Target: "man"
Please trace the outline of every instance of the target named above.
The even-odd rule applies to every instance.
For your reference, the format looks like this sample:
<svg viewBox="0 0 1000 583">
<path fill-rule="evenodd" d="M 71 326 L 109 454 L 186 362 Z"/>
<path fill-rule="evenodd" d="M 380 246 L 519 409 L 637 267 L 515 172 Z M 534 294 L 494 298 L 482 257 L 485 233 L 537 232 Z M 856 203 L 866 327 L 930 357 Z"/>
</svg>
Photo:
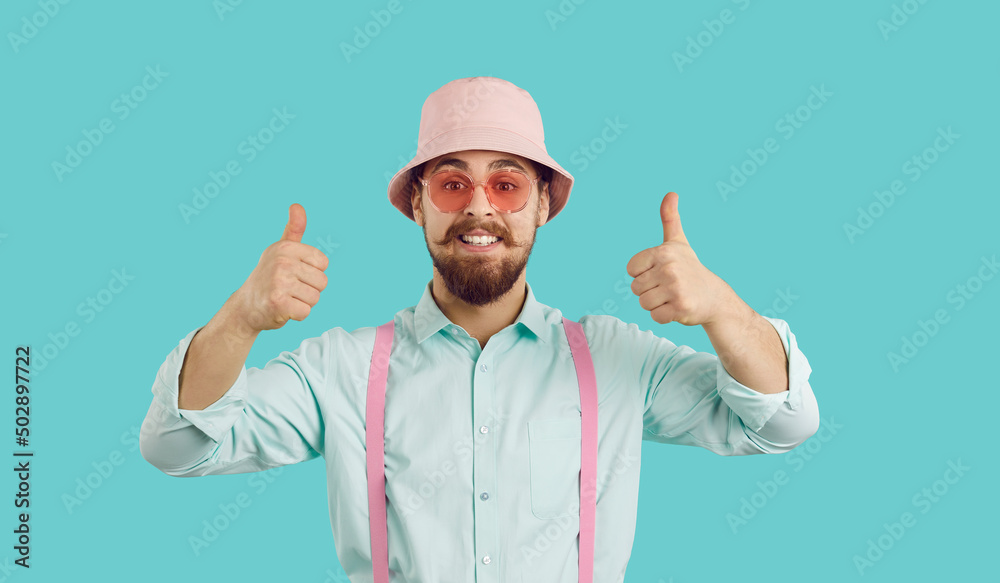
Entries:
<svg viewBox="0 0 1000 583">
<path fill-rule="evenodd" d="M 268 362 L 263 369 L 243 367 L 257 334 L 306 317 L 327 284 L 327 257 L 301 241 L 307 223 L 303 207 L 292 204 L 283 237 L 264 251 L 256 268 L 207 325 L 189 333 L 162 364 L 153 387 L 154 399 L 140 432 L 143 457 L 170 475 L 187 476 L 257 471 L 323 456 L 327 467 L 330 516 L 338 558 L 352 581 L 371 581 L 379 561 L 375 508 L 383 502 L 388 544 L 388 569 L 397 581 L 577 581 L 592 569 L 594 582 L 622 581 L 635 529 L 641 440 L 700 446 L 722 455 L 786 452 L 818 430 L 818 406 L 807 381 L 810 369 L 785 321 L 759 316 L 724 282 L 699 263 L 681 228 L 676 194 L 668 193 L 661 205 L 663 243 L 634 255 L 625 266 L 641 305 L 656 322 L 703 326 L 720 357 L 679 346 L 608 315 L 580 318 L 586 342 L 572 344 L 560 311 L 537 301 L 524 273 L 537 231 L 565 207 L 574 178 L 546 154 L 540 113 L 527 91 L 494 77 L 453 80 L 429 96 L 422 110 L 417 156 L 389 182 L 389 200 L 421 227 L 435 268 L 418 304 L 397 312 L 391 324 L 391 353 L 379 357 L 375 326 L 348 332 L 337 326 Z M 584 396 L 586 355 L 591 355 L 596 389 L 596 478 L 583 480 L 588 436 Z M 374 391 L 384 391 L 384 435 L 373 443 L 370 403 Z M 596 525 L 582 518 L 596 499 Z M 595 496 L 581 496 L 584 482 L 596 485 Z M 592 557 L 579 542 L 592 532 Z M 383 447 L 384 458 L 373 458 L 372 444 Z"/>
</svg>

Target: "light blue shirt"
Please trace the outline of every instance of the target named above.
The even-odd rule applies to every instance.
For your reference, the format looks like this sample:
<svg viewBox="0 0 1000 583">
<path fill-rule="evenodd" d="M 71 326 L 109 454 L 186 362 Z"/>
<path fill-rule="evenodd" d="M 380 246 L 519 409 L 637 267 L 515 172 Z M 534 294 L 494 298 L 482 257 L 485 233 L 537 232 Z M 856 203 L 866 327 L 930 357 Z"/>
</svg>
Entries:
<svg viewBox="0 0 1000 583">
<path fill-rule="evenodd" d="M 385 453 L 389 565 L 393 581 L 410 583 L 479 582 L 576 582 L 578 574 L 580 408 L 577 378 L 558 310 L 538 302 L 528 284 L 524 305 L 516 321 L 491 337 L 485 347 L 440 312 L 428 283 L 418 304 L 396 312 L 385 407 Z M 140 444 L 143 457 L 169 475 L 188 476 L 250 472 L 323 457 L 326 465 L 330 515 L 337 555 L 351 582 L 372 581 L 365 453 L 365 404 L 375 327 L 362 327 L 350 333 L 338 326 L 279 355 L 260 368 L 243 368 L 233 386 L 214 404 L 202 411 L 177 409 L 178 376 L 188 346 L 197 329 L 187 334 L 161 365 L 152 388 L 154 399 L 141 428 Z M 784 320 L 767 318 L 781 337 L 788 359 L 789 391 L 762 395 L 732 379 L 716 356 L 673 343 L 610 315 L 590 315 L 580 318 L 592 355 L 597 383 L 599 447 L 594 581 L 622 582 L 633 544 L 639 484 L 641 441 L 700 446 L 723 456 L 787 452 L 815 433 L 819 425 L 818 405 L 807 381 L 811 370 Z"/>
</svg>

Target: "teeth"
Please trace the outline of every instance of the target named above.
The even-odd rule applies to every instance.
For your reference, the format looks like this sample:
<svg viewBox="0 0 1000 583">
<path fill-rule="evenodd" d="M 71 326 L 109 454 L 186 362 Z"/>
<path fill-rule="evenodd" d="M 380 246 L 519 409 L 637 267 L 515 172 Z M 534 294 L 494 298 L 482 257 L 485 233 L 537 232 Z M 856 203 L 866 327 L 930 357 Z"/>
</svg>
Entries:
<svg viewBox="0 0 1000 583">
<path fill-rule="evenodd" d="M 474 245 L 483 246 L 491 244 L 496 242 L 500 239 L 495 236 L 468 236 L 462 235 L 461 238 L 464 242 Z"/>
</svg>

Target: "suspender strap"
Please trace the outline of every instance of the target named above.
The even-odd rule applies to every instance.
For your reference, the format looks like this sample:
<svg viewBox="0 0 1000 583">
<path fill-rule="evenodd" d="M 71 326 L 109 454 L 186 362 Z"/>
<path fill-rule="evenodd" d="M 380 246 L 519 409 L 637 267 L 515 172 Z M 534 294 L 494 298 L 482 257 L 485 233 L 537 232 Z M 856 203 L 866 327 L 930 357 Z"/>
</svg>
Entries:
<svg viewBox="0 0 1000 583">
<path fill-rule="evenodd" d="M 389 583 L 388 562 L 386 505 L 384 463 L 384 406 L 388 367 L 394 331 L 394 320 L 376 328 L 376 335 L 367 391 L 366 420 L 366 442 L 367 474 L 371 545 L 374 583 Z"/>
<path fill-rule="evenodd" d="M 372 558 L 374 583 L 389 583 L 384 458 L 384 409 L 388 367 L 394 333 L 394 320 L 376 328 L 376 336 L 368 383 L 366 410 L 366 442 L 368 493 Z M 579 583 L 593 583 L 595 525 L 596 521 L 597 411 L 598 397 L 592 359 L 582 325 L 563 317 L 563 324 L 574 362 L 579 387 L 581 407 L 581 441 L 579 567 Z"/>
<path fill-rule="evenodd" d="M 563 317 L 564 328 L 574 361 L 579 387 L 581 406 L 581 450 L 579 540 L 579 583 L 593 583 L 595 523 L 596 521 L 596 498 L 597 434 L 597 410 L 598 400 L 595 375 L 591 356 L 586 338 L 581 324 Z"/>
</svg>

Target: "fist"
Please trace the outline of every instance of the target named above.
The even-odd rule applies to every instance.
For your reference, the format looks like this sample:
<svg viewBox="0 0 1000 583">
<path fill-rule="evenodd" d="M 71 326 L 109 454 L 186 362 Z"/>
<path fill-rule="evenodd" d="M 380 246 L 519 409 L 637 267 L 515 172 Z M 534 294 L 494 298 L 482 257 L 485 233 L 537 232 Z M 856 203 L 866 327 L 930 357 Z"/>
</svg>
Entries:
<svg viewBox="0 0 1000 583">
<path fill-rule="evenodd" d="M 265 249 L 256 267 L 235 295 L 237 316 L 254 332 L 280 328 L 290 319 L 301 321 L 309 315 L 312 307 L 318 302 L 321 291 L 327 286 L 327 278 L 324 272 L 329 263 L 328 259 L 319 249 L 301 242 L 306 226 L 306 215 L 302 205 L 294 204 L 289 209 L 289 220 L 280 239 Z"/>
</svg>

